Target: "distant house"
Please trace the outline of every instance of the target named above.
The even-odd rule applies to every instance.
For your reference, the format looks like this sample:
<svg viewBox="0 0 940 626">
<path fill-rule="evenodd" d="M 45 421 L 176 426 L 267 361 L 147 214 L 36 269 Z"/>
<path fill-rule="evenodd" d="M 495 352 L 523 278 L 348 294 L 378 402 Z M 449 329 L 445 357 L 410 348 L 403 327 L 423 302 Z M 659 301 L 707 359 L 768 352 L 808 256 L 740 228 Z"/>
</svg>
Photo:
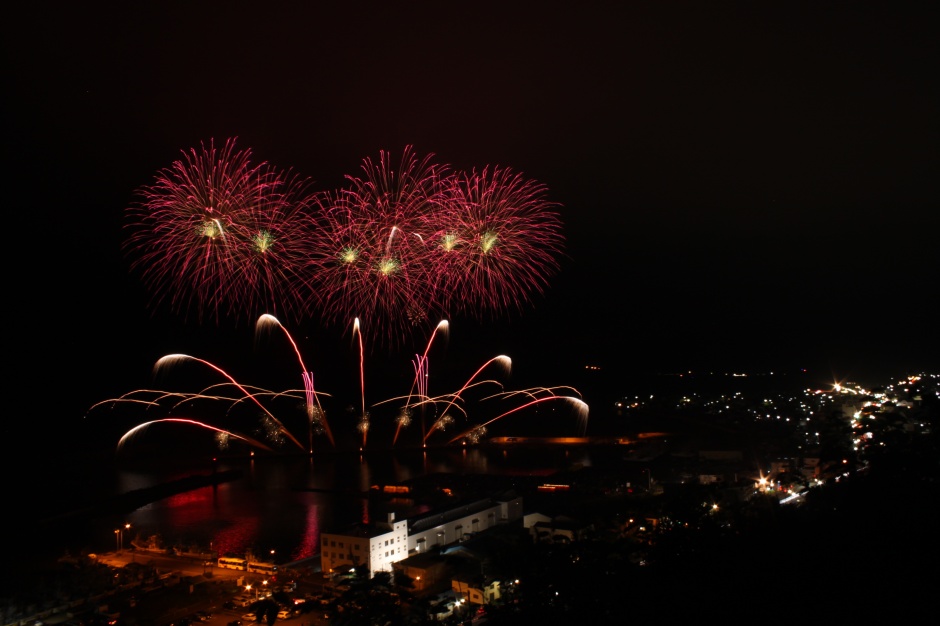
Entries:
<svg viewBox="0 0 940 626">
<path fill-rule="evenodd" d="M 697 477 L 697 481 L 699 484 L 706 485 L 717 484 L 723 482 L 723 476 L 717 474 L 709 473 L 699 473 Z"/>
<path fill-rule="evenodd" d="M 524 527 L 528 529 L 534 540 L 538 542 L 565 543 L 583 540 L 594 530 L 593 525 L 584 523 L 567 516 L 562 515 L 550 517 L 540 513 L 530 513 L 524 517 Z"/>
<path fill-rule="evenodd" d="M 498 548 L 484 536 L 464 544 L 454 544 L 439 551 L 427 553 L 417 553 L 392 565 L 397 576 L 401 572 L 413 581 L 413 590 L 416 595 L 429 594 L 438 594 L 438 600 L 442 601 L 440 596 L 479 605 L 491 603 L 502 597 L 500 582 L 487 565 L 494 556 L 493 551 Z"/>
<path fill-rule="evenodd" d="M 551 524 L 551 517 L 539 512 L 532 512 L 524 515 L 523 520 L 523 525 L 525 529 L 529 531 L 534 540 L 538 541 L 539 539 L 538 532 L 547 532 L 546 537 L 550 535 L 550 531 L 545 530 L 545 526 Z"/>
<path fill-rule="evenodd" d="M 440 555 L 433 553 L 416 553 L 392 564 L 395 575 L 403 574 L 412 580 L 414 594 L 421 595 L 428 591 L 441 587 L 448 579 L 451 574 L 451 569 L 446 562 Z"/>
<path fill-rule="evenodd" d="M 494 580 L 489 581 L 485 581 L 482 576 L 476 576 L 465 574 L 458 574 L 451 578 L 452 589 L 458 599 L 462 599 L 472 604 L 482 605 L 491 603 L 501 597 L 499 582 Z"/>
<path fill-rule="evenodd" d="M 807 456 L 803 458 L 801 470 L 801 474 L 808 480 L 814 479 L 819 477 L 819 468 L 820 458 L 817 456 Z"/>
</svg>

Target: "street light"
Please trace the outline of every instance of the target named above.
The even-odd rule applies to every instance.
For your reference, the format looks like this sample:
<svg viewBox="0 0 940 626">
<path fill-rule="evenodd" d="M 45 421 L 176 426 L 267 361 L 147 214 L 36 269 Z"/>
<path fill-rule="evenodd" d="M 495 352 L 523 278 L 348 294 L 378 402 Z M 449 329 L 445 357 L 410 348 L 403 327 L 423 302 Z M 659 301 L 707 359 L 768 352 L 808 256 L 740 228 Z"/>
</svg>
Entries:
<svg viewBox="0 0 940 626">
<path fill-rule="evenodd" d="M 125 523 L 124 527 L 116 529 L 114 531 L 116 542 L 116 551 L 120 553 L 123 549 L 123 534 L 125 530 L 129 530 L 131 527 L 131 523 Z"/>
</svg>

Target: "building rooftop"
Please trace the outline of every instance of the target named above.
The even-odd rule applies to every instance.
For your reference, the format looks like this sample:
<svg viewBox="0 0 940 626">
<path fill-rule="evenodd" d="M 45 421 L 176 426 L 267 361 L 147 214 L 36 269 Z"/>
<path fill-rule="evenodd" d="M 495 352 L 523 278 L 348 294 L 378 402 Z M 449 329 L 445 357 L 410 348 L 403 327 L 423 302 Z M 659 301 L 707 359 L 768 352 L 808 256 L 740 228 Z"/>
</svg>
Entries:
<svg viewBox="0 0 940 626">
<path fill-rule="evenodd" d="M 409 534 L 415 533 L 492 508 L 498 503 L 509 501 L 518 496 L 511 490 L 495 496 L 462 503 L 454 503 L 448 507 L 424 513 L 419 516 L 409 519 Z"/>
</svg>

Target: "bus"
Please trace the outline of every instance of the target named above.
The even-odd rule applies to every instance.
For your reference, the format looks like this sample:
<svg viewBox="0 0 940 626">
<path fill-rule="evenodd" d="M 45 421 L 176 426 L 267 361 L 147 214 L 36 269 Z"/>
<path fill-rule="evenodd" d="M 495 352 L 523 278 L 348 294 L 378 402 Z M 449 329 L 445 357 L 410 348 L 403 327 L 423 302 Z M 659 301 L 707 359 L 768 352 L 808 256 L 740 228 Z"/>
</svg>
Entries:
<svg viewBox="0 0 940 626">
<path fill-rule="evenodd" d="M 278 570 L 277 565 L 270 563 L 248 561 L 247 564 L 247 571 L 257 573 L 273 576 L 277 574 Z"/>
<path fill-rule="evenodd" d="M 246 570 L 248 562 L 245 558 L 229 557 L 218 557 L 217 566 L 221 568 L 240 570 Z"/>
</svg>

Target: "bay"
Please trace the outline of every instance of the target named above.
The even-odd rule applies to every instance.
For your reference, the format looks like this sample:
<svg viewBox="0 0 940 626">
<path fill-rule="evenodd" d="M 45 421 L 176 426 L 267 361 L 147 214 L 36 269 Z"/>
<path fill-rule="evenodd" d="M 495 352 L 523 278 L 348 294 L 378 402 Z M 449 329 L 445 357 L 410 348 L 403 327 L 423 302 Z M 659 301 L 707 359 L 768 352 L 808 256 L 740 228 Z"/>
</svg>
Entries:
<svg viewBox="0 0 940 626">
<path fill-rule="evenodd" d="M 37 563 L 69 554 L 95 553 L 130 547 L 132 542 L 145 543 L 156 537 L 164 547 L 212 551 L 222 555 L 253 555 L 282 564 L 318 556 L 320 534 L 334 532 L 356 523 L 385 517 L 391 509 L 405 516 L 427 506 L 418 498 L 374 498 L 384 487 L 443 475 L 453 482 L 467 476 L 488 476 L 493 487 L 506 488 L 540 479 L 556 471 L 576 465 L 590 465 L 596 457 L 607 454 L 597 448 L 550 445 L 536 447 L 491 446 L 334 452 L 329 454 L 259 457 L 217 457 L 201 464 L 189 456 L 184 463 L 179 450 L 172 459 L 148 459 L 129 467 L 114 465 L 93 469 L 87 466 L 72 475 L 58 477 L 61 485 L 83 483 L 72 499 L 63 497 L 54 513 L 39 517 L 22 534 L 33 539 L 13 547 L 13 555 Z M 125 512 L 116 512 L 108 504 L 113 498 L 193 476 L 211 476 L 213 472 L 237 474 L 237 478 L 176 493 Z"/>
</svg>

